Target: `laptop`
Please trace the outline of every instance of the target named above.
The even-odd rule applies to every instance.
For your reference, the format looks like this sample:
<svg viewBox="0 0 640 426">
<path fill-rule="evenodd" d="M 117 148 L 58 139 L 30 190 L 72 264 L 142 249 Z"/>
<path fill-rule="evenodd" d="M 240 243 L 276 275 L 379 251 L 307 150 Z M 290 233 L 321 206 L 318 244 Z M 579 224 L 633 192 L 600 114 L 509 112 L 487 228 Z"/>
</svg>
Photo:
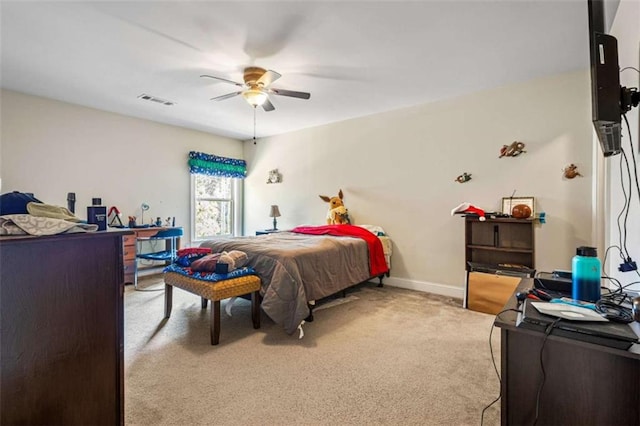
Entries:
<svg viewBox="0 0 640 426">
<path fill-rule="evenodd" d="M 565 337 L 624 350 L 628 350 L 633 344 L 639 342 L 639 337 L 628 324 L 617 323 L 610 321 L 605 322 L 597 321 L 577 321 L 561 318 L 551 331 L 550 335 Z M 518 315 L 516 326 L 523 328 L 544 332 L 548 326 L 558 319 L 558 317 L 544 314 L 539 312 L 532 303 L 538 304 L 542 302 L 530 300 L 526 298 L 521 308 L 523 313 Z"/>
</svg>

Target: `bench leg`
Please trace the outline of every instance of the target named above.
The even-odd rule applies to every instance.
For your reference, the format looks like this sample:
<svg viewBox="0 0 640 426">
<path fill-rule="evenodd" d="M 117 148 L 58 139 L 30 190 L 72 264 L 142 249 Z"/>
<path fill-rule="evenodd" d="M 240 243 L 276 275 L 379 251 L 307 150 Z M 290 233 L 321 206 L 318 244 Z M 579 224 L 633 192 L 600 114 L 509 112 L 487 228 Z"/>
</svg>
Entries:
<svg viewBox="0 0 640 426">
<path fill-rule="evenodd" d="M 201 297 L 201 305 L 202 309 L 206 309 L 208 304 L 208 299 L 207 299 L 203 297 Z"/>
<path fill-rule="evenodd" d="M 254 291 L 251 295 L 252 316 L 253 328 L 258 330 L 260 327 L 260 300 L 259 302 L 260 295 L 260 291 Z"/>
<path fill-rule="evenodd" d="M 216 346 L 219 342 L 220 328 L 220 301 L 219 300 L 215 301 L 212 301 L 211 308 L 211 344 Z"/>
<path fill-rule="evenodd" d="M 172 294 L 173 286 L 169 285 L 170 284 L 165 284 L 165 313 L 164 318 L 169 318 L 171 313 L 172 307 Z"/>
</svg>

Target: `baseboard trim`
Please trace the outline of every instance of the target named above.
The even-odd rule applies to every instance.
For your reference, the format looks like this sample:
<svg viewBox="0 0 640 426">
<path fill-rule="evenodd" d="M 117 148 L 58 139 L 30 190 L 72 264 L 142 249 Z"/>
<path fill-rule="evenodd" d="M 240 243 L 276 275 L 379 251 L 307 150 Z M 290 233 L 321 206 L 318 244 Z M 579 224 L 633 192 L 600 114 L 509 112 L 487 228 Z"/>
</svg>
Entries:
<svg viewBox="0 0 640 426">
<path fill-rule="evenodd" d="M 411 280 L 393 277 L 385 277 L 383 280 L 383 284 L 389 286 L 425 292 L 462 299 L 464 298 L 464 288 L 457 287 L 443 284 L 428 282 Z"/>
</svg>

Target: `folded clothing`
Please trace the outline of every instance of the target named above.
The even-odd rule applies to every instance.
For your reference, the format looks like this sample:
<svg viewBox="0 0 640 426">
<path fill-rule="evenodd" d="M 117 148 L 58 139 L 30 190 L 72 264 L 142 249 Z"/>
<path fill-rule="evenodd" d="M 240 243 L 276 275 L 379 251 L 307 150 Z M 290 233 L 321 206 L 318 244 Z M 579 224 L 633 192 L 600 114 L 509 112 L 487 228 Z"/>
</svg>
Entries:
<svg viewBox="0 0 640 426">
<path fill-rule="evenodd" d="M 211 248 L 185 248 L 177 251 L 177 256 L 176 263 L 181 266 L 186 267 L 190 266 L 192 262 L 205 256 L 211 253 Z"/>
<path fill-rule="evenodd" d="M 94 224 L 89 224 L 77 223 L 65 220 L 52 218 L 34 216 L 30 214 L 14 214 L 0 216 L 0 235 L 50 235 L 66 233 L 93 232 L 98 230 L 98 225 Z"/>
<path fill-rule="evenodd" d="M 190 247 L 192 248 L 184 248 L 177 251 L 177 255 L 180 257 L 181 256 L 185 256 L 191 254 L 208 254 L 212 252 L 210 248 L 194 247 Z"/>
<path fill-rule="evenodd" d="M 181 266 L 190 267 L 193 271 L 202 272 L 228 273 L 245 266 L 248 261 L 248 257 L 245 252 L 234 250 L 228 252 L 216 253 L 211 253 L 211 249 L 204 248 L 209 252 L 195 252 L 186 254 L 178 257 L 177 264 Z"/>
<path fill-rule="evenodd" d="M 216 272 L 216 267 L 219 260 L 221 256 L 221 253 L 212 253 L 196 259 L 191 262 L 190 266 L 193 271 L 197 271 Z"/>
<path fill-rule="evenodd" d="M 77 217 L 69 210 L 65 207 L 47 204 L 39 202 L 29 202 L 26 206 L 28 213 L 34 216 L 38 217 L 42 217 L 65 220 L 73 222 L 83 222 L 83 220 Z"/>
</svg>

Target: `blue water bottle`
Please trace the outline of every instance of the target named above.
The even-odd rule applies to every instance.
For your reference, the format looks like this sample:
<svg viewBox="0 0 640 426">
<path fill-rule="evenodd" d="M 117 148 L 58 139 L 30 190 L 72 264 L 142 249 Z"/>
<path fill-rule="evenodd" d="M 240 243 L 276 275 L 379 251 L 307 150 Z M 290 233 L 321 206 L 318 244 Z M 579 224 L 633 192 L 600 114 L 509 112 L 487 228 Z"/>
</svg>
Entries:
<svg viewBox="0 0 640 426">
<path fill-rule="evenodd" d="M 597 302 L 601 296 L 601 263 L 597 256 L 597 249 L 593 247 L 582 246 L 577 248 L 577 252 L 572 261 L 572 298 L 578 300 L 593 302 Z"/>
</svg>

